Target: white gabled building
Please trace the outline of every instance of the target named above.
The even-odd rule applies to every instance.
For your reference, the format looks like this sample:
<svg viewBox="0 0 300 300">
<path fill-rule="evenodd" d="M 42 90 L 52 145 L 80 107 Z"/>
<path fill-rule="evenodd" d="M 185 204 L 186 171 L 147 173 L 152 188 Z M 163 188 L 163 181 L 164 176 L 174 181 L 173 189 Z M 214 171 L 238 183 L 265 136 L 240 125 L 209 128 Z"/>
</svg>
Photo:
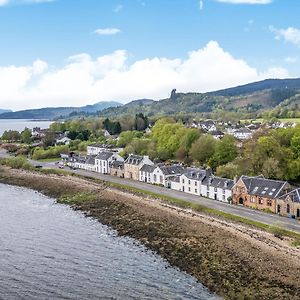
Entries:
<svg viewBox="0 0 300 300">
<path fill-rule="evenodd" d="M 229 199 L 233 198 L 232 197 L 232 188 L 234 185 L 234 181 L 229 179 L 214 176 L 210 173 L 205 178 L 202 182 L 201 185 L 201 196 L 209 198 L 215 200 L 228 203 Z"/>
<path fill-rule="evenodd" d="M 152 183 L 153 185 L 153 173 L 156 167 L 155 165 L 144 164 L 139 171 L 139 181 L 143 182 Z"/>
<path fill-rule="evenodd" d="M 207 170 L 203 169 L 195 168 L 187 168 L 184 172 L 180 177 L 180 191 L 188 193 L 195 195 L 201 195 L 201 183 L 204 178 L 205 178 Z"/>
<path fill-rule="evenodd" d="M 69 145 L 71 141 L 71 139 L 65 136 L 64 136 L 62 137 L 61 137 L 57 139 L 56 140 L 56 145 Z"/>
<path fill-rule="evenodd" d="M 169 178 L 174 176 L 183 174 L 184 170 L 184 169 L 182 166 L 178 165 L 163 165 L 161 164 L 157 166 L 153 172 L 153 184 L 157 184 L 162 185 L 166 187 L 170 187 L 170 185 Z"/>
<path fill-rule="evenodd" d="M 87 146 L 87 155 L 98 155 L 100 152 L 107 151 L 111 150 L 111 146 L 104 144 L 92 144 Z"/>
<path fill-rule="evenodd" d="M 111 162 L 116 161 L 118 161 L 123 162 L 124 160 L 121 156 L 116 153 L 112 151 L 107 151 L 107 150 L 99 153 L 95 158 L 96 173 L 97 172 L 98 172 L 102 174 L 109 174 L 110 172 L 110 166 Z"/>
<path fill-rule="evenodd" d="M 235 138 L 240 140 L 244 140 L 249 139 L 252 137 L 253 132 L 249 129 L 245 127 L 246 128 L 241 128 L 236 130 L 232 133 Z"/>
<path fill-rule="evenodd" d="M 203 130 L 208 132 L 212 131 L 216 131 L 217 129 L 214 121 L 212 120 L 205 120 L 207 121 L 202 121 L 199 123 L 199 127 L 203 129 Z"/>
</svg>

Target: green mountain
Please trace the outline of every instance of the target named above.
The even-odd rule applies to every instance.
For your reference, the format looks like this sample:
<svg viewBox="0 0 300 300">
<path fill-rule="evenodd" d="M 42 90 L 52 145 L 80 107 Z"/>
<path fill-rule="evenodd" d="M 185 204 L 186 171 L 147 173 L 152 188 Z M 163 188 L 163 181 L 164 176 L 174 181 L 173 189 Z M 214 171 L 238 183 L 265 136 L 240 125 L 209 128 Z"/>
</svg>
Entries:
<svg viewBox="0 0 300 300">
<path fill-rule="evenodd" d="M 73 113 L 95 113 L 107 108 L 111 107 L 115 107 L 122 106 L 122 104 L 117 102 L 109 101 L 111 102 L 100 102 L 93 105 L 89 105 L 81 107 L 62 107 L 50 108 L 52 107 L 38 109 L 34 109 L 24 110 L 13 112 L 5 112 L 0 114 L 0 119 L 43 119 L 52 120 L 56 118 L 62 117 L 66 117 Z"/>
<path fill-rule="evenodd" d="M 284 107 L 287 109 L 295 109 L 300 102 L 300 79 L 270 79 L 232 88 L 206 93 L 175 93 L 169 98 L 158 101 L 147 100 L 145 103 L 137 101 L 133 101 L 120 107 L 106 109 L 100 112 L 100 116 L 118 116 L 124 114 L 135 114 L 141 112 L 149 116 L 156 115 L 169 115 L 183 113 L 197 113 L 208 114 L 222 111 L 229 112 L 234 112 L 248 114 L 256 114 L 276 108 L 280 109 Z"/>
</svg>

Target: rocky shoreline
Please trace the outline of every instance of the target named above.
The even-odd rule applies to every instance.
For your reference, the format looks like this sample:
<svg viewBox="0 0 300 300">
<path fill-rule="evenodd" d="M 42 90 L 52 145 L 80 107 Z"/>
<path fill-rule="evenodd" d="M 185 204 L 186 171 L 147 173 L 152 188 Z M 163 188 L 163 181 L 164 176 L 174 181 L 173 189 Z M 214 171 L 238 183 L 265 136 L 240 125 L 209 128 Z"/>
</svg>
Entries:
<svg viewBox="0 0 300 300">
<path fill-rule="evenodd" d="M 230 224 L 218 219 L 169 206 L 159 200 L 132 194 L 112 188 L 103 184 L 74 177 L 16 170 L 0 166 L 0 182 L 15 185 L 31 188 L 44 194 L 55 198 L 59 201 L 71 204 L 74 209 L 80 210 L 87 215 L 95 218 L 116 230 L 121 235 L 129 236 L 137 240 L 166 259 L 172 265 L 192 275 L 212 291 L 226 299 L 300 299 L 300 250 L 289 245 L 290 241 L 278 239 L 268 233 L 244 226 L 235 224 Z"/>
</svg>

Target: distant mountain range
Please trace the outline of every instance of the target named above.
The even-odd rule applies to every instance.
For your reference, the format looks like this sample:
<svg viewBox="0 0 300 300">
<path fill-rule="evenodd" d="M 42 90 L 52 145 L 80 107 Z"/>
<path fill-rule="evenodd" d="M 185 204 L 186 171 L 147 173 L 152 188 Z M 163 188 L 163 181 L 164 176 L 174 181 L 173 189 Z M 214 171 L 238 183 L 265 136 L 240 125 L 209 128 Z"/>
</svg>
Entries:
<svg viewBox="0 0 300 300">
<path fill-rule="evenodd" d="M 112 108 L 108 108 L 100 112 L 100 116 L 119 116 L 123 114 L 130 114 L 143 113 L 149 116 L 156 115 L 169 115 L 181 113 L 209 113 L 222 111 L 248 113 L 257 113 L 276 108 L 284 108 L 292 110 L 300 108 L 300 78 L 296 79 L 271 79 L 217 91 L 205 93 L 177 93 L 175 97 L 159 100 L 161 101 L 146 100 L 148 99 L 133 101 L 120 107 Z"/>
<path fill-rule="evenodd" d="M 300 78 L 295 79 L 270 79 L 231 88 L 205 93 L 177 93 L 169 98 L 156 101 L 149 99 L 141 99 L 132 101 L 124 105 L 117 102 L 100 102 L 93 105 L 89 105 L 82 107 L 70 107 L 48 108 L 18 111 L 19 112 L 7 112 L 0 114 L 0 119 L 6 118 L 15 119 L 45 119 L 72 118 L 82 116 L 97 115 L 103 117 L 116 117 L 127 114 L 134 115 L 138 113 L 143 113 L 149 116 L 157 115 L 159 116 L 176 114 L 181 113 L 196 113 L 233 112 L 253 114 L 262 112 L 276 108 L 281 109 L 294 110 L 298 110 L 300 106 Z"/>
<path fill-rule="evenodd" d="M 0 114 L 8 112 L 11 112 L 11 110 L 4 109 L 0 109 Z"/>
<path fill-rule="evenodd" d="M 99 112 L 104 109 L 111 107 L 115 107 L 122 106 L 122 104 L 114 101 L 110 101 L 108 102 L 99 102 L 93 105 L 89 105 L 81 107 L 56 107 L 50 108 L 52 107 L 38 109 L 34 109 L 24 110 L 13 112 L 0 112 L 0 119 L 37 119 L 35 120 L 43 119 L 52 120 L 58 118 L 69 117 L 73 113 L 89 113 L 87 114 Z"/>
</svg>

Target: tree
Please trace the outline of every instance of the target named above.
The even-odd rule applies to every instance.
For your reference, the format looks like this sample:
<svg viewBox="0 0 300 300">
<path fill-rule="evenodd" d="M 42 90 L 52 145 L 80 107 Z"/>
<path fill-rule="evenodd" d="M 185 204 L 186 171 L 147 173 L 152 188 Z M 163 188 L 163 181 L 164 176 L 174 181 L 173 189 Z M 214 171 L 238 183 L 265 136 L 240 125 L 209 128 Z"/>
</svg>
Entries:
<svg viewBox="0 0 300 300">
<path fill-rule="evenodd" d="M 195 161 L 199 162 L 201 165 L 205 164 L 209 163 L 208 162 L 214 154 L 215 152 L 217 142 L 212 136 L 207 134 L 208 135 L 203 135 L 198 138 L 192 145 L 189 154 L 192 160 Z"/>
<path fill-rule="evenodd" d="M 216 171 L 216 175 L 221 177 L 234 179 L 235 175 L 236 176 L 240 177 L 238 176 L 242 175 L 242 173 L 240 167 L 236 164 L 232 162 L 231 162 L 224 165 L 217 167 Z"/>
<path fill-rule="evenodd" d="M 9 131 L 5 131 L 2 136 L 2 140 L 8 141 L 11 142 L 17 142 L 21 140 L 21 135 L 18 131 L 12 130 L 7 130 Z"/>
<path fill-rule="evenodd" d="M 55 134 L 54 132 L 47 131 L 45 135 L 42 140 L 44 147 L 54 146 L 55 144 L 56 139 Z"/>
<path fill-rule="evenodd" d="M 138 131 L 144 131 L 149 125 L 149 123 L 148 118 L 141 113 L 137 114 L 136 113 L 134 125 L 134 129 Z"/>
<path fill-rule="evenodd" d="M 232 161 L 237 157 L 238 153 L 237 148 L 235 144 L 235 140 L 232 136 L 226 135 L 222 140 L 218 141 L 216 147 L 215 152 L 212 158 L 210 159 L 209 164 L 211 168 L 216 169 L 217 166 L 224 165 Z"/>
<path fill-rule="evenodd" d="M 30 144 L 32 141 L 32 134 L 30 129 L 29 128 L 25 128 L 23 132 L 22 130 L 21 137 L 21 139 L 23 143 Z"/>
</svg>

